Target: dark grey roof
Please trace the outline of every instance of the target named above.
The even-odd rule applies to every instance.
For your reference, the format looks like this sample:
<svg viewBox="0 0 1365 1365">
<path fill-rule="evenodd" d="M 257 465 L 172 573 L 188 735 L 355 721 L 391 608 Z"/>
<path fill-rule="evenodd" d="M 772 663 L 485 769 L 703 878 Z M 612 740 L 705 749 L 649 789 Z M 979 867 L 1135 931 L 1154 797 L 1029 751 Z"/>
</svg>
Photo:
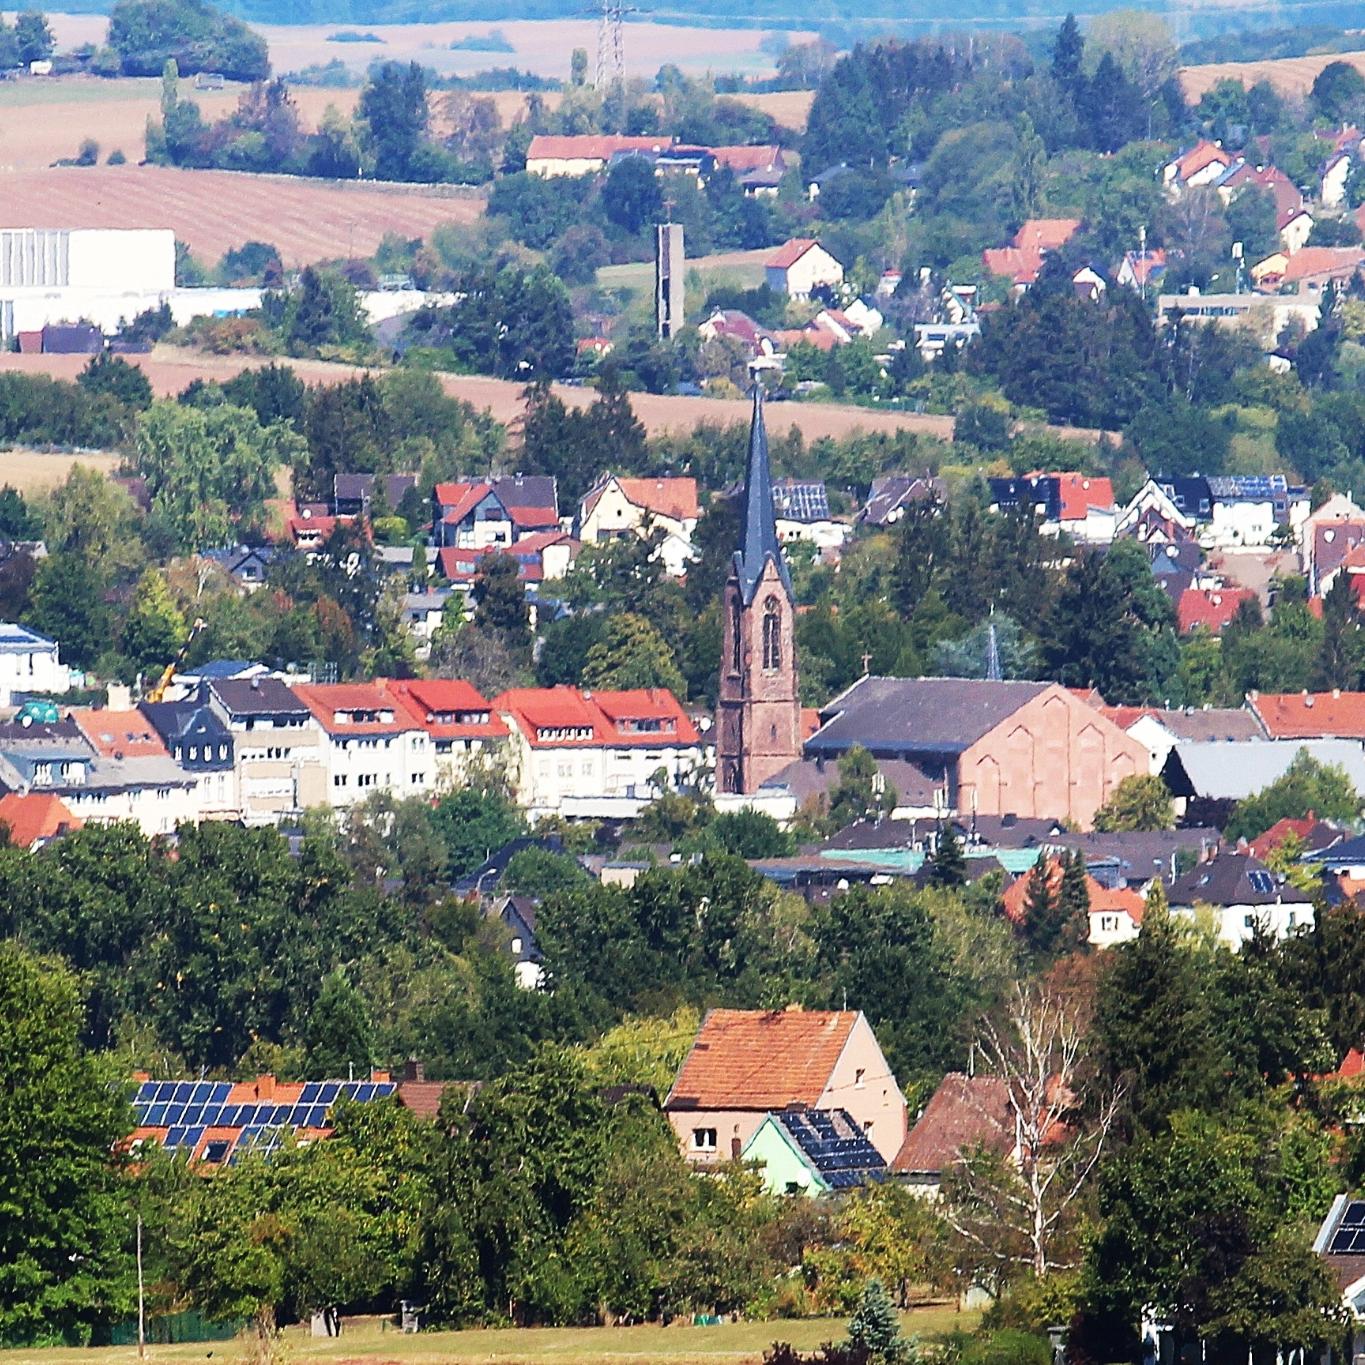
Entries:
<svg viewBox="0 0 1365 1365">
<path fill-rule="evenodd" d="M 837 761 L 809 758 L 794 760 L 761 784 L 766 788 L 783 787 L 802 804 L 827 793 L 841 781 Z M 935 794 L 941 791 L 944 779 L 941 770 L 937 777 L 918 764 L 895 758 L 882 758 L 877 761 L 878 771 L 895 791 L 898 803 L 903 806 L 928 807 L 933 805 Z"/>
<path fill-rule="evenodd" d="M 1158 576 L 1173 574 L 1193 574 L 1202 561 L 1202 552 L 1196 541 L 1149 543 L 1147 547 L 1153 573 Z"/>
<path fill-rule="evenodd" d="M 515 507 L 557 508 L 557 486 L 554 476 L 516 474 L 494 478 L 491 482 L 493 490 L 504 506 L 509 509 Z"/>
<path fill-rule="evenodd" d="M 1365 863 L 1365 835 L 1360 835 L 1336 843 L 1308 854 L 1307 859 L 1330 868 L 1345 868 Z"/>
<path fill-rule="evenodd" d="M 1204 857 L 1220 847 L 1222 840 L 1220 830 L 1210 827 L 1197 827 L 1170 831 L 1097 833 L 1062 833 L 1045 840 L 1049 846 L 1082 851 L 1088 863 L 1113 860 L 1124 881 L 1130 884 L 1145 883 L 1158 876 L 1169 878 L 1173 873 L 1175 857 L 1182 853 Z"/>
<path fill-rule="evenodd" d="M 222 705 L 231 715 L 290 714 L 306 717 L 311 714 L 303 703 L 283 681 L 270 675 L 246 679 L 214 679 L 209 685 L 213 693 Z"/>
<path fill-rule="evenodd" d="M 755 384 L 753 394 L 753 411 L 744 494 L 744 518 L 741 547 L 735 556 L 734 569 L 745 605 L 752 603 L 767 562 L 772 559 L 789 598 L 793 592 L 789 574 L 776 533 L 772 482 L 763 409 L 761 385 Z"/>
<path fill-rule="evenodd" d="M 873 480 L 866 503 L 858 515 L 858 520 L 877 526 L 884 525 L 889 517 L 908 503 L 940 495 L 942 481 L 936 478 L 898 473 L 879 476 Z"/>
<path fill-rule="evenodd" d="M 1174 907 L 1187 907 L 1202 903 L 1214 906 L 1247 905 L 1269 905 L 1282 902 L 1307 904 L 1311 894 L 1299 890 L 1250 854 L 1223 851 L 1176 880 L 1169 888 L 1169 902 Z"/>
<path fill-rule="evenodd" d="M 1156 710 L 1153 715 L 1159 723 L 1180 740 L 1200 741 L 1261 739 L 1263 733 L 1253 713 L 1243 708 L 1216 708 Z"/>
<path fill-rule="evenodd" d="M 836 832 L 821 847 L 827 850 L 874 850 L 908 848 L 924 841 L 934 833 L 937 823 L 931 816 L 915 819 L 873 819 L 857 821 Z M 976 845 L 1000 848 L 1028 848 L 1054 842 L 1060 828 L 1058 822 L 1049 819 L 978 815 L 974 817 L 954 817 L 952 824 L 959 837 L 965 842 L 975 830 Z M 878 768 L 886 768 L 888 764 L 885 760 Z"/>
<path fill-rule="evenodd" d="M 820 712 L 824 724 L 806 743 L 805 752 L 812 755 L 841 753 L 858 744 L 878 756 L 956 756 L 1049 687 L 1052 683 L 948 678 L 911 679 L 864 677 Z"/>
</svg>

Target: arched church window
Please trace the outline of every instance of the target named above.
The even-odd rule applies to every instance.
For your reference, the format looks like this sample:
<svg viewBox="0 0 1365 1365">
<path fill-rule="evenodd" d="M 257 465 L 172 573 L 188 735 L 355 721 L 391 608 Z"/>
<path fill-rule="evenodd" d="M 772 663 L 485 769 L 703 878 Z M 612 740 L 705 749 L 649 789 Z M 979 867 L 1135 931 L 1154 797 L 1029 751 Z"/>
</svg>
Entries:
<svg viewBox="0 0 1365 1365">
<path fill-rule="evenodd" d="M 740 602 L 736 599 L 731 602 L 731 671 L 738 673 L 742 667 L 742 614 Z"/>
<path fill-rule="evenodd" d="M 779 669 L 782 665 L 781 615 L 777 601 L 773 596 L 766 599 L 763 621 L 763 668 L 770 671 Z"/>
</svg>

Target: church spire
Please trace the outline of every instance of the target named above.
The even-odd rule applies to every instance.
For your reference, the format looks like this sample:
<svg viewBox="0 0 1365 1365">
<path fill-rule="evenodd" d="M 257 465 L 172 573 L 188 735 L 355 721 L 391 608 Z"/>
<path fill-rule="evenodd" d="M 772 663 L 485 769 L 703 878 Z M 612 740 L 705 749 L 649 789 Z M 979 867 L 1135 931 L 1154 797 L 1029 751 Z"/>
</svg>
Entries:
<svg viewBox="0 0 1365 1365">
<path fill-rule="evenodd" d="M 789 599 L 794 591 L 777 536 L 766 430 L 763 412 L 762 385 L 755 381 L 753 392 L 753 409 L 744 494 L 741 546 L 735 557 L 735 570 L 745 606 L 752 602 L 767 561 L 773 560 Z"/>
</svg>

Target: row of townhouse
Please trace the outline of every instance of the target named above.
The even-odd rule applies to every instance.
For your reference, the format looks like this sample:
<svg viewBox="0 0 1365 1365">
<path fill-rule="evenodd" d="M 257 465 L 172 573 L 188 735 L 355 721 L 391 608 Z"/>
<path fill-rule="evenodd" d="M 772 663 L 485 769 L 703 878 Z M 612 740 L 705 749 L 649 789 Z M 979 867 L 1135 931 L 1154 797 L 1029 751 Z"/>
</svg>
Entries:
<svg viewBox="0 0 1365 1365">
<path fill-rule="evenodd" d="M 482 766 L 501 776 L 533 817 L 591 809 L 600 813 L 632 814 L 659 789 L 693 785 L 705 770 L 708 753 L 697 727 L 670 692 L 656 690 L 584 692 L 571 688 L 517 689 L 489 699 L 461 680 L 392 680 L 331 684 L 294 683 L 249 666 L 228 677 L 211 668 L 182 679 L 177 698 L 133 707 L 75 708 L 62 715 L 0 723 L 0 788 L 13 793 L 57 796 L 76 821 L 134 820 L 148 835 L 170 833 L 180 822 L 236 818 L 252 824 L 273 823 L 311 807 L 347 808 L 380 791 L 401 799 L 450 789 Z"/>
</svg>

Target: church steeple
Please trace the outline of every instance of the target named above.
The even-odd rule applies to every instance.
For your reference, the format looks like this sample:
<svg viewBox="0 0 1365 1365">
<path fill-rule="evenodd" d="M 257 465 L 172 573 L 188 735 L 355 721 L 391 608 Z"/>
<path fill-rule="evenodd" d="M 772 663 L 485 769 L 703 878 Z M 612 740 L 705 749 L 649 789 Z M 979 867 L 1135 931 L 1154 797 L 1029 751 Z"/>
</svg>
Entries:
<svg viewBox="0 0 1365 1365">
<path fill-rule="evenodd" d="M 717 789 L 723 793 L 748 794 L 801 756 L 800 711 L 794 641 L 795 609 L 791 579 L 778 539 L 761 390 L 756 384 L 743 499 L 741 537 L 724 591 L 722 652 L 717 714 Z"/>
<path fill-rule="evenodd" d="M 763 411 L 762 386 L 755 382 L 748 457 L 743 497 L 743 519 L 741 545 L 735 556 L 735 570 L 746 606 L 751 603 L 767 563 L 774 563 L 789 598 L 792 594 L 791 580 L 777 535 L 767 437 Z"/>
</svg>

